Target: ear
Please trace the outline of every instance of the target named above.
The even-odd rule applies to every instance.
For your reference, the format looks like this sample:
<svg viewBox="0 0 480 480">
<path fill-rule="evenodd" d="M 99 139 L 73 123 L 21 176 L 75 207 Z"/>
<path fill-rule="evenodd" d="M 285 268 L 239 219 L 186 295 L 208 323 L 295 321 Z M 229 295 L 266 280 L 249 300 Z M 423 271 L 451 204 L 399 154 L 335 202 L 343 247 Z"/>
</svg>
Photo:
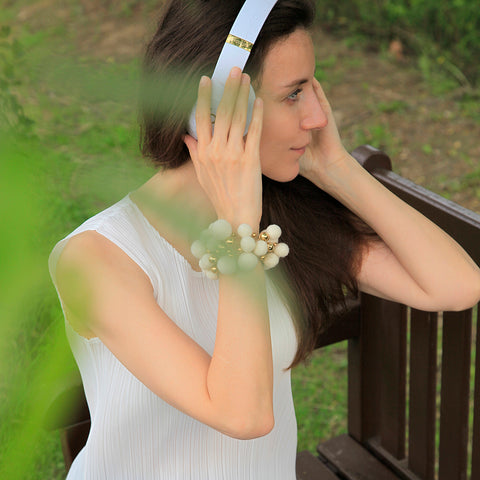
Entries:
<svg viewBox="0 0 480 480">
<path fill-rule="evenodd" d="M 195 138 L 188 134 L 183 137 L 183 140 L 189 151 L 191 159 L 195 162 L 197 160 L 198 142 Z"/>
</svg>

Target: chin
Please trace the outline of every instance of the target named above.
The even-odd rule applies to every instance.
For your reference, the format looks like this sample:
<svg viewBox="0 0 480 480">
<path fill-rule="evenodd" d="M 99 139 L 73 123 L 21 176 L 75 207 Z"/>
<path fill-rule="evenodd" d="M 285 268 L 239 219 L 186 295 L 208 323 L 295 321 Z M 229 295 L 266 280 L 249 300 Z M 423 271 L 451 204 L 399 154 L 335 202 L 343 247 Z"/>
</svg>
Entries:
<svg viewBox="0 0 480 480">
<path fill-rule="evenodd" d="M 263 175 L 274 181 L 278 182 L 283 183 L 289 182 L 295 179 L 299 174 L 299 163 L 296 161 L 293 167 L 288 169 L 284 168 L 285 169 L 278 169 L 272 172 L 263 172 Z"/>
</svg>

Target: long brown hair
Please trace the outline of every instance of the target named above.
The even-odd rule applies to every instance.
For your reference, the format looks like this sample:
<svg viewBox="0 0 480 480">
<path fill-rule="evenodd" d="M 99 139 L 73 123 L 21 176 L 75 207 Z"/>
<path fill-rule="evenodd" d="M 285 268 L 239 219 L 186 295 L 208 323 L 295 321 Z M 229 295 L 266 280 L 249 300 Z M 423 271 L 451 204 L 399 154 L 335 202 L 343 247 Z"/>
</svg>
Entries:
<svg viewBox="0 0 480 480">
<path fill-rule="evenodd" d="M 306 359 L 315 346 L 316 338 L 334 319 L 332 311 L 345 303 L 345 289 L 357 293 L 356 275 L 359 267 L 362 252 L 372 232 L 362 221 L 332 197 L 301 176 L 289 182 L 280 183 L 263 176 L 263 212 L 261 222 L 262 229 L 273 222 L 283 227 L 282 240 L 290 246 L 290 255 L 283 260 L 274 278 L 293 315 L 299 345 L 291 367 Z M 174 88 L 162 87 L 159 98 L 169 97 L 169 105 L 159 105 L 155 95 L 142 102 L 142 153 L 160 168 L 176 168 L 189 160 L 189 153 L 183 141 L 189 114 L 195 101 L 196 87 L 202 74 L 211 75 L 226 37 L 242 5 L 244 0 L 172 0 L 167 3 L 156 33 L 147 48 L 144 64 L 145 75 L 156 82 L 167 79 L 162 85 L 174 85 Z M 245 69 L 252 77 L 254 84 L 260 80 L 265 57 L 274 43 L 301 28 L 308 29 L 312 25 L 315 14 L 314 2 L 310 0 L 279 0 L 268 17 L 255 44 Z"/>
</svg>

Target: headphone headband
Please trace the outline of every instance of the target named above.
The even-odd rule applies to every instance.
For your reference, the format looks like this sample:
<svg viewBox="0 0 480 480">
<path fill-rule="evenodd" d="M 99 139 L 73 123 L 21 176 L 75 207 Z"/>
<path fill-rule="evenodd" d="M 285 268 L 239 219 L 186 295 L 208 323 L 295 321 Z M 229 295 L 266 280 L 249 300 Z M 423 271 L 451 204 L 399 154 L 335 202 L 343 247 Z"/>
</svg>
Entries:
<svg viewBox="0 0 480 480">
<path fill-rule="evenodd" d="M 223 94 L 223 89 L 232 68 L 236 66 L 243 70 L 256 40 L 269 14 L 278 0 L 246 0 L 243 5 L 232 26 L 219 57 L 214 71 L 212 77 L 212 106 L 211 108 L 213 119 Z M 248 105 L 247 118 L 245 133 L 251 120 L 255 95 L 251 86 Z M 195 107 L 190 116 L 188 131 L 193 137 L 197 138 L 196 130 Z"/>
<path fill-rule="evenodd" d="M 269 14 L 278 0 L 246 0 L 239 13 L 231 29 L 217 62 L 212 78 L 220 81 L 224 83 L 228 77 L 230 71 L 233 66 L 237 66 L 243 70 L 255 42 Z"/>
</svg>

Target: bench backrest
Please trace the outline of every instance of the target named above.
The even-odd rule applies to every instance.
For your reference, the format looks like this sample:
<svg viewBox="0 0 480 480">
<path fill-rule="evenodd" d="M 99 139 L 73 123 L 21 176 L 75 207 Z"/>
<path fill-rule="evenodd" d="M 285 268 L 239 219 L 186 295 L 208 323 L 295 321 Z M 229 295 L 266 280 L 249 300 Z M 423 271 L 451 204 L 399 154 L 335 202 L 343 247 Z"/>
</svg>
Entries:
<svg viewBox="0 0 480 480">
<path fill-rule="evenodd" d="M 438 479 L 442 480 L 465 479 L 480 480 L 480 332 L 478 328 L 478 307 L 460 312 L 431 313 L 419 311 L 363 294 L 361 299 L 359 335 L 349 340 L 348 353 L 348 424 L 349 434 L 389 465 L 402 479 Z M 380 181 L 401 198 L 431 219 L 460 243 L 476 262 L 480 265 L 480 216 L 449 201 L 391 172 L 391 163 L 386 155 L 370 147 L 362 146 L 353 155 Z M 471 374 L 473 362 L 475 374 Z"/>
</svg>

